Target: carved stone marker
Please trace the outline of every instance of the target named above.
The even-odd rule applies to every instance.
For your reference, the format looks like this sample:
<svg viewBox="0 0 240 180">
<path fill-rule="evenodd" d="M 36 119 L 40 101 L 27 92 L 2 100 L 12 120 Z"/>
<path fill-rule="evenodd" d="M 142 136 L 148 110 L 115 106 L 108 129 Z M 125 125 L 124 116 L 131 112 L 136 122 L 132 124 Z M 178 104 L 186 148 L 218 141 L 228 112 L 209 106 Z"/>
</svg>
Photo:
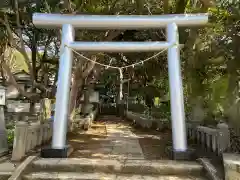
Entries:
<svg viewBox="0 0 240 180">
<path fill-rule="evenodd" d="M 5 102 L 5 87 L 1 86 L 0 87 L 0 156 L 8 152 L 8 149 L 7 134 L 5 122 L 4 110 Z"/>
</svg>

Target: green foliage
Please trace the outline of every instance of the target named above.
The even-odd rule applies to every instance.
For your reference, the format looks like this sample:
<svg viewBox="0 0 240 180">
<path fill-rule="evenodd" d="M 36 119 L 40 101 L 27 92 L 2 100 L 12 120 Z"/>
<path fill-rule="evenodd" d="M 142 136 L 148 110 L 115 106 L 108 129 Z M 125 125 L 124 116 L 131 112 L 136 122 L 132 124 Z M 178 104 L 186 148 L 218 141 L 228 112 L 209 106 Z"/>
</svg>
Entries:
<svg viewBox="0 0 240 180">
<path fill-rule="evenodd" d="M 184 69 L 184 74 L 186 77 L 184 93 L 188 95 L 186 99 L 186 108 L 193 106 L 195 105 L 190 103 L 195 99 L 201 97 L 203 110 L 208 114 L 207 120 L 212 118 L 212 116 L 221 115 L 227 115 L 229 109 L 237 109 L 231 106 L 239 106 L 234 103 L 239 96 L 238 84 L 240 63 L 238 59 L 239 49 L 239 34 L 237 33 L 239 30 L 239 23 L 240 16 L 238 7 L 240 2 L 227 1 L 223 2 L 220 2 L 217 6 L 209 8 L 208 11 L 210 14 L 210 23 L 207 27 L 200 29 L 192 29 L 189 31 L 196 35 L 189 36 L 188 42 L 185 50 L 183 54 L 184 61 L 186 62 Z M 240 116 L 236 112 L 234 116 Z"/>
<path fill-rule="evenodd" d="M 15 128 L 14 124 L 10 124 L 6 126 L 7 131 L 8 145 L 10 147 L 14 146 L 13 145 L 14 137 L 14 132 Z"/>
<path fill-rule="evenodd" d="M 13 146 L 14 136 L 14 129 L 8 129 L 7 131 L 8 143 L 9 147 L 12 147 Z"/>
<path fill-rule="evenodd" d="M 211 91 L 212 97 L 209 103 L 212 107 L 209 107 L 213 114 L 224 111 L 224 106 L 226 102 L 226 97 L 228 86 L 228 78 L 225 74 L 225 76 L 220 76 L 215 79 L 210 85 Z"/>
</svg>

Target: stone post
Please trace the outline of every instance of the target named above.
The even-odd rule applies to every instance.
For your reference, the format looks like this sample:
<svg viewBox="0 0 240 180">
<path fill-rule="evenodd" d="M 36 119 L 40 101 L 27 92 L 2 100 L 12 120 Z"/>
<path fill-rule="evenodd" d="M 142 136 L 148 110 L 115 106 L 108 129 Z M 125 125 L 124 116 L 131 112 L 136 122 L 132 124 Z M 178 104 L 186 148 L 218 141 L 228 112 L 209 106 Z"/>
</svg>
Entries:
<svg viewBox="0 0 240 180">
<path fill-rule="evenodd" d="M 41 100 L 40 107 L 41 105 L 40 110 L 40 120 L 41 122 L 45 122 L 47 120 L 51 118 L 51 110 L 52 112 L 51 100 L 46 98 L 45 98 Z"/>
<path fill-rule="evenodd" d="M 14 141 L 12 155 L 12 159 L 13 161 L 17 161 L 22 160 L 20 159 L 24 157 L 26 151 L 28 130 L 28 123 L 26 122 L 17 122 L 16 125 L 14 136 Z"/>
<path fill-rule="evenodd" d="M 219 132 L 218 137 L 219 135 L 218 139 L 219 137 L 218 144 L 218 150 L 219 152 L 217 153 L 221 154 L 227 151 L 230 147 L 230 135 L 229 128 L 227 124 L 223 122 L 219 122 L 221 123 L 217 124 L 217 127 Z"/>
<path fill-rule="evenodd" d="M 5 87 L 1 86 L 0 87 L 0 155 L 2 155 L 8 152 L 8 147 L 7 136 L 7 132 L 6 128 L 4 112 L 5 100 Z"/>
</svg>

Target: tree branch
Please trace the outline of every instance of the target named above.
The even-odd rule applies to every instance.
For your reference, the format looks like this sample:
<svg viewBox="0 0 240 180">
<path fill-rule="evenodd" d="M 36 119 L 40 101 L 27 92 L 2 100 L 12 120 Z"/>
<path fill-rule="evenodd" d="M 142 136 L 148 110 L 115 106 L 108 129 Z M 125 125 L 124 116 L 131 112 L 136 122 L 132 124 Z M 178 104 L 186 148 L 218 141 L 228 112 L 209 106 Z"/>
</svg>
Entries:
<svg viewBox="0 0 240 180">
<path fill-rule="evenodd" d="M 0 18 L 0 22 L 4 24 L 6 28 L 8 36 L 9 41 L 9 45 L 13 47 L 22 54 L 30 72 L 30 76 L 32 72 L 31 63 L 30 65 L 30 60 L 26 52 L 25 47 L 19 47 L 17 44 L 16 40 L 14 38 L 13 34 L 14 34 L 10 27 L 8 20 L 8 18 L 6 14 L 4 14 L 4 20 Z M 21 42 L 23 43 L 23 40 L 19 33 L 18 36 L 19 37 Z M 31 79 L 32 79 L 32 76 L 31 75 Z M 21 29 L 20 30 L 21 32 Z"/>
<path fill-rule="evenodd" d="M 115 10 L 115 8 L 117 4 L 117 2 L 120 0 L 115 0 L 113 3 L 113 4 L 109 11 L 111 15 L 112 14 L 113 14 Z"/>
<path fill-rule="evenodd" d="M 169 0 L 164 0 L 164 5 L 163 6 L 164 10 L 164 14 L 168 14 L 169 6 Z"/>
<path fill-rule="evenodd" d="M 71 1 L 69 0 L 64 0 L 64 6 L 70 14 L 71 12 L 72 14 L 73 10 L 71 5 Z"/>
<path fill-rule="evenodd" d="M 207 8 L 215 6 L 216 4 L 215 0 L 200 0 L 200 1 L 203 5 L 206 9 Z"/>
<path fill-rule="evenodd" d="M 51 9 L 48 3 L 47 4 L 47 0 L 45 0 L 44 3 L 48 13 L 51 13 Z"/>
<path fill-rule="evenodd" d="M 33 82 L 34 81 L 35 81 L 33 70 L 31 65 L 29 56 L 27 54 L 25 46 L 23 39 L 23 35 L 20 23 L 19 9 L 18 4 L 18 0 L 13 1 L 15 2 L 15 8 L 16 18 L 17 30 L 20 41 L 20 52 L 22 52 L 22 56 L 23 55 L 28 66 L 29 72 L 30 72 L 30 76 Z"/>
<path fill-rule="evenodd" d="M 118 31 L 114 30 L 110 30 L 105 33 L 105 38 L 104 36 L 105 41 L 111 41 L 122 33 L 122 31 L 116 30 Z"/>
<path fill-rule="evenodd" d="M 95 65 L 96 64 L 92 62 L 88 62 L 87 65 L 86 69 L 83 71 L 82 76 L 84 78 L 86 78 L 93 69 Z M 92 58 L 95 62 L 97 58 L 96 57 L 96 56 L 92 56 L 91 60 Z"/>
</svg>

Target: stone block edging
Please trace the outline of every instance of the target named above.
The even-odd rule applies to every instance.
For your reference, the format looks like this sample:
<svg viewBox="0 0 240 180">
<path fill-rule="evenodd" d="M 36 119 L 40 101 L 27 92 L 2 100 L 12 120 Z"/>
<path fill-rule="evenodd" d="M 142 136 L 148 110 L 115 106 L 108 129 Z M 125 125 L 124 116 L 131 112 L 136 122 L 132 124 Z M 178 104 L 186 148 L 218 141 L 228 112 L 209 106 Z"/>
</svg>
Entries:
<svg viewBox="0 0 240 180">
<path fill-rule="evenodd" d="M 126 111 L 126 118 L 129 120 L 133 121 L 133 123 L 142 127 L 142 128 L 146 128 L 150 129 L 151 128 L 155 128 L 160 130 L 167 127 L 170 128 L 170 124 L 171 124 L 169 121 L 165 120 L 158 119 L 154 118 L 150 118 L 138 113 L 135 113 L 130 111 Z"/>
<path fill-rule="evenodd" d="M 30 156 L 22 162 L 14 171 L 11 176 L 8 180 L 21 180 L 21 176 L 25 173 L 30 166 L 33 161 L 38 157 L 36 156 Z"/>
</svg>

